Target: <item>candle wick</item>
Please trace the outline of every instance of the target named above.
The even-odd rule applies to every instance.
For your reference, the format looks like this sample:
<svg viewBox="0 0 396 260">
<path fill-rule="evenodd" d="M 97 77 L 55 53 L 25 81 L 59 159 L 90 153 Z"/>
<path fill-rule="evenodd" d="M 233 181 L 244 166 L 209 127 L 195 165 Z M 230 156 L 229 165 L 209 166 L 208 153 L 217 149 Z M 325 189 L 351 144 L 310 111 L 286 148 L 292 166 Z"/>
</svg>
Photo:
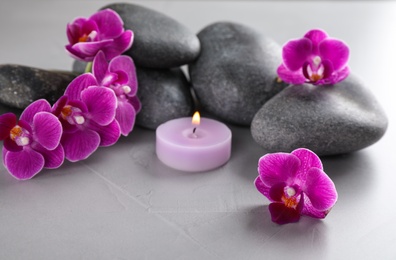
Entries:
<svg viewBox="0 0 396 260">
<path fill-rule="evenodd" d="M 194 135 L 197 127 L 194 127 L 193 132 Z"/>
</svg>

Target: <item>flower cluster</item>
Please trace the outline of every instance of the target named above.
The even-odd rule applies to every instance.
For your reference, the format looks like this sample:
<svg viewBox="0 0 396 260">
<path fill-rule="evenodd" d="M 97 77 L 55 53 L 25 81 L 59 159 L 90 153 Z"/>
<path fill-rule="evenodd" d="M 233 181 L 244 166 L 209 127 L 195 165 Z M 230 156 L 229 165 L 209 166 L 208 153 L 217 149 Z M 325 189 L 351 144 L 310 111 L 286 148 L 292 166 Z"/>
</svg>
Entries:
<svg viewBox="0 0 396 260">
<path fill-rule="evenodd" d="M 133 129 L 135 118 L 141 107 L 137 94 L 137 82 L 135 65 L 130 57 L 119 55 L 132 45 L 133 37 L 132 31 L 124 31 L 122 20 L 113 10 L 108 9 L 98 12 L 87 19 L 79 17 L 67 26 L 67 33 L 70 43 L 66 48 L 73 57 L 86 61 L 93 61 L 93 73 L 88 72 L 77 77 L 69 84 L 64 93 L 52 107 L 45 99 L 38 100 L 29 105 L 22 113 L 19 119 L 12 113 L 7 113 L 0 116 L 0 140 L 4 140 L 3 153 L 3 163 L 12 176 L 21 180 L 30 179 L 44 168 L 54 169 L 61 166 L 65 158 L 73 162 L 85 159 L 101 146 L 109 146 L 115 144 L 122 135 L 127 136 Z"/>
<path fill-rule="evenodd" d="M 256 178 L 255 183 L 257 190 L 270 200 L 269 210 L 273 221 L 279 224 L 295 222 L 299 220 L 301 215 L 305 215 L 316 218 L 325 218 L 337 200 L 337 192 L 332 181 L 323 170 L 322 164 L 318 156 L 308 149 L 301 148 L 289 153 L 279 153 L 267 154 L 260 158 L 258 168 L 259 176 Z"/>
<path fill-rule="evenodd" d="M 349 75 L 349 67 L 346 65 L 349 57 L 349 48 L 345 43 L 339 40 L 331 38 L 322 30 L 311 30 L 305 34 L 303 38 L 289 41 L 284 45 L 282 54 L 283 62 L 277 70 L 279 78 L 288 83 L 295 84 L 311 83 L 315 85 L 323 85 L 334 84 L 343 80 Z"/>
</svg>

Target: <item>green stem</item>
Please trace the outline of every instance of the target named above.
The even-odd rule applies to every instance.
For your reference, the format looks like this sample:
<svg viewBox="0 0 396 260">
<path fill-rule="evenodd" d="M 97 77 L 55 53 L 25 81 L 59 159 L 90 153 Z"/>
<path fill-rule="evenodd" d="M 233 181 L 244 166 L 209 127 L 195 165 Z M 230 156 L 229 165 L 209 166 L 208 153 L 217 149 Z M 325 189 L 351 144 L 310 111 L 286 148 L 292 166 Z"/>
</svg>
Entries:
<svg viewBox="0 0 396 260">
<path fill-rule="evenodd" d="M 92 71 L 92 62 L 88 62 L 87 64 L 84 72 L 87 73 Z"/>
</svg>

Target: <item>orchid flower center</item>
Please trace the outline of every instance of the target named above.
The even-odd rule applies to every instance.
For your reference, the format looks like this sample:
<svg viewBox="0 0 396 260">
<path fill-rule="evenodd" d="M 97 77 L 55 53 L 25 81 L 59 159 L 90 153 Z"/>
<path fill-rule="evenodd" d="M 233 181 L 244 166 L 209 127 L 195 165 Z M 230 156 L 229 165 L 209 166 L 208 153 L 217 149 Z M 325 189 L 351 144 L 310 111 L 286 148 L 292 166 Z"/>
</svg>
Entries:
<svg viewBox="0 0 396 260">
<path fill-rule="evenodd" d="M 306 67 L 306 75 L 304 75 L 308 78 L 310 82 L 316 82 L 324 78 L 324 67 L 322 63 L 322 60 L 320 56 L 314 56 L 312 59 L 312 63 L 308 64 Z"/>
<path fill-rule="evenodd" d="M 107 74 L 103 79 L 101 85 L 108 87 L 109 86 L 115 81 L 117 80 L 117 76 L 114 74 Z"/>
<path fill-rule="evenodd" d="M 128 85 L 123 85 L 113 84 L 109 87 L 113 90 L 117 97 L 125 98 L 125 95 L 129 94 L 132 90 Z"/>
<path fill-rule="evenodd" d="M 97 32 L 93 30 L 94 31 L 92 31 L 88 34 L 83 34 L 80 38 L 79 36 L 78 42 L 89 42 L 94 40 L 97 35 Z"/>
<path fill-rule="evenodd" d="M 281 199 L 285 206 L 289 208 L 293 208 L 296 209 L 299 202 L 299 200 L 300 196 L 298 194 L 296 197 L 297 192 L 296 191 L 293 187 L 285 187 L 284 192 L 284 194 Z"/>
<path fill-rule="evenodd" d="M 28 132 L 24 129 L 22 128 L 18 125 L 17 125 L 11 129 L 10 134 L 10 138 L 19 146 L 25 146 L 29 144 L 30 142 L 30 140 L 28 136 Z"/>
<path fill-rule="evenodd" d="M 125 85 L 123 86 L 122 87 L 122 88 L 125 94 L 127 94 L 131 92 L 131 88 L 129 86 Z"/>
<path fill-rule="evenodd" d="M 67 105 L 62 108 L 61 113 L 62 118 L 72 125 L 81 125 L 85 123 L 85 119 L 83 115 L 82 116 L 82 111 L 78 108 L 70 106 L 71 105 Z"/>
</svg>

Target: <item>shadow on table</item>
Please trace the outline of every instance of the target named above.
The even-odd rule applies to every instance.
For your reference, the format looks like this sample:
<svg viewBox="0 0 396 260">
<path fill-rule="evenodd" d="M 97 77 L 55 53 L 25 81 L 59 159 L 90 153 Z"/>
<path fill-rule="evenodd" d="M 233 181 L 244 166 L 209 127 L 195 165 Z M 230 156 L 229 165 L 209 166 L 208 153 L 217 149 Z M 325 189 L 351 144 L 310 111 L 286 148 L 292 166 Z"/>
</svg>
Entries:
<svg viewBox="0 0 396 260">
<path fill-rule="evenodd" d="M 324 170 L 334 182 L 338 192 L 339 198 L 339 202 L 344 203 L 353 200 L 363 200 L 365 196 L 370 196 L 372 188 L 376 185 L 376 168 L 370 155 L 367 151 L 360 151 L 358 152 L 342 155 L 323 157 L 322 160 Z"/>
<path fill-rule="evenodd" d="M 271 221 L 271 217 L 268 209 L 268 205 L 251 208 L 247 215 L 247 228 L 254 234 L 260 237 L 260 240 L 263 246 L 271 251 L 271 255 L 273 256 L 278 254 L 283 256 L 290 255 L 290 257 L 302 256 L 308 254 L 312 255 L 312 253 L 318 256 L 319 260 L 321 255 L 326 254 L 327 242 L 327 228 L 324 221 L 303 216 L 299 222 L 282 225 L 279 225 Z"/>
</svg>

